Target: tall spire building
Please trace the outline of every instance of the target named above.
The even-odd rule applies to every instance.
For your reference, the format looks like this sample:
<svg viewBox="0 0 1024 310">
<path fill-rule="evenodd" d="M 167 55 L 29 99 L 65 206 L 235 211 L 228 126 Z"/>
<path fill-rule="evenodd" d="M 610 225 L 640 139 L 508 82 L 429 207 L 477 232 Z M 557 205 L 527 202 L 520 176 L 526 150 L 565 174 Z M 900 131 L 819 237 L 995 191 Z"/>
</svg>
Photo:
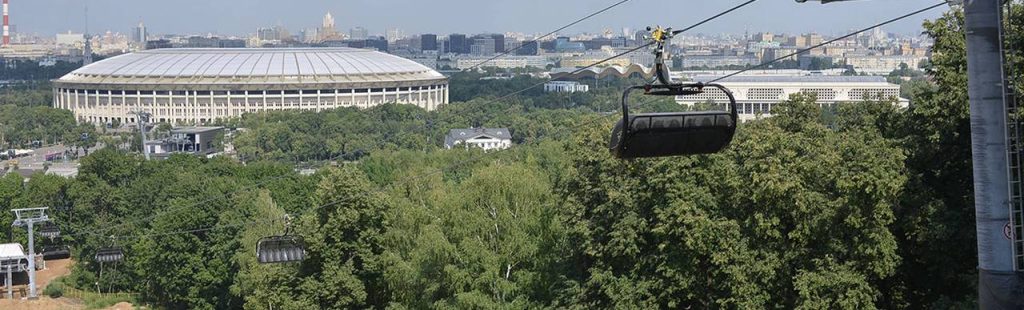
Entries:
<svg viewBox="0 0 1024 310">
<path fill-rule="evenodd" d="M 330 12 L 327 12 L 323 19 L 322 27 L 324 31 L 329 29 L 333 30 L 335 26 L 335 21 L 333 17 Z"/>
<path fill-rule="evenodd" d="M 139 43 L 145 44 L 147 40 L 147 31 L 144 24 L 141 20 L 132 32 L 132 41 Z"/>
<path fill-rule="evenodd" d="M 322 24 L 318 36 L 320 41 L 337 40 L 344 39 L 343 35 L 338 33 L 335 28 L 335 20 L 331 13 L 327 12 L 323 19 Z"/>
</svg>

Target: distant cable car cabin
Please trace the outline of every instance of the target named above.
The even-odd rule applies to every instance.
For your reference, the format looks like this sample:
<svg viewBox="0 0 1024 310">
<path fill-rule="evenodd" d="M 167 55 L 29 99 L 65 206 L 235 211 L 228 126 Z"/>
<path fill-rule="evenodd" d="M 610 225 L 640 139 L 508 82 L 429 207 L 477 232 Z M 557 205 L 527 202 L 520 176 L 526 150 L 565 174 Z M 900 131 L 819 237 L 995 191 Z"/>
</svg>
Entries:
<svg viewBox="0 0 1024 310">
<path fill-rule="evenodd" d="M 258 262 L 262 264 L 285 263 L 303 261 L 306 257 L 304 241 L 296 236 L 283 235 L 285 236 L 271 236 L 260 239 L 257 245 L 257 254 Z"/>
<path fill-rule="evenodd" d="M 60 236 L 60 232 L 59 228 L 56 224 L 51 221 L 42 223 L 39 231 L 40 235 L 51 240 L 56 238 Z"/>
<path fill-rule="evenodd" d="M 124 254 L 121 248 L 116 246 L 114 247 L 108 247 L 99 249 L 96 253 L 94 258 L 96 262 L 103 263 L 110 263 L 121 262 L 124 258 Z"/>
<path fill-rule="evenodd" d="M 267 264 L 297 262 L 303 261 L 306 257 L 305 246 L 304 240 L 300 236 L 289 235 L 291 224 L 291 220 L 290 216 L 284 215 L 285 229 L 285 234 L 277 236 L 270 236 L 262 238 L 258 241 L 256 251 L 258 262 L 262 264 Z"/>
</svg>

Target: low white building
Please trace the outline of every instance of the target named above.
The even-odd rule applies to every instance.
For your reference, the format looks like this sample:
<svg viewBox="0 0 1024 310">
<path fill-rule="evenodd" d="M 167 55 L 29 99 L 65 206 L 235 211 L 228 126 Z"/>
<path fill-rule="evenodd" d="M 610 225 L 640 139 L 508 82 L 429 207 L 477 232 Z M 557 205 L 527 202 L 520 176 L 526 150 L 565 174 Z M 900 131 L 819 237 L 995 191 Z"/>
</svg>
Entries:
<svg viewBox="0 0 1024 310">
<path fill-rule="evenodd" d="M 791 94 L 804 93 L 816 93 L 818 104 L 824 107 L 845 103 L 853 103 L 869 100 L 888 100 L 895 99 L 900 107 L 905 108 L 909 105 L 909 100 L 900 98 L 900 85 L 888 83 L 884 77 L 878 76 L 736 76 L 717 82 L 731 90 L 737 101 L 737 108 L 740 120 L 745 121 L 755 119 L 758 115 L 770 116 L 774 107 L 789 98 Z M 710 101 L 718 103 L 728 103 L 728 98 L 722 91 L 712 88 L 706 88 L 704 93 L 697 95 L 677 96 L 676 101 L 681 104 L 691 105 Z M 717 76 L 694 76 L 695 81 L 712 81 Z"/>
<path fill-rule="evenodd" d="M 573 81 L 551 81 L 544 84 L 544 91 L 547 92 L 573 93 L 578 92 L 589 92 L 589 85 L 583 84 Z"/>
<path fill-rule="evenodd" d="M 902 64 L 906 64 L 909 68 L 914 69 L 919 68 L 920 64 L 929 58 L 921 56 L 897 56 L 893 55 L 885 56 L 855 56 L 847 55 L 845 58 L 846 65 L 851 66 L 858 72 L 863 72 L 869 74 L 887 74 L 895 70 L 899 69 Z"/>
<path fill-rule="evenodd" d="M 219 151 L 220 146 L 214 143 L 223 135 L 224 127 L 182 127 L 172 129 L 168 138 L 159 140 L 147 141 L 146 146 L 150 154 L 158 158 L 163 158 L 168 157 L 173 153 L 188 153 L 206 156 L 210 155 Z"/>
<path fill-rule="evenodd" d="M 702 67 L 713 68 L 731 66 L 747 66 L 756 65 L 760 63 L 759 59 L 753 55 L 740 56 L 726 55 L 712 55 L 708 56 L 698 55 L 687 55 L 682 57 L 682 66 L 685 68 L 691 68 Z"/>
<path fill-rule="evenodd" d="M 445 140 L 445 149 L 451 149 L 462 144 L 465 148 L 473 147 L 477 147 L 484 150 L 505 149 L 509 148 L 512 144 L 510 131 L 506 128 L 471 128 L 467 129 L 451 129 Z"/>
<path fill-rule="evenodd" d="M 466 56 L 460 55 L 451 59 L 452 66 L 456 69 L 463 70 L 475 67 L 482 64 L 482 67 L 494 67 L 506 69 L 513 68 L 524 68 L 529 67 L 540 68 L 544 68 L 553 63 L 544 56 L 504 56 L 493 59 L 491 57 L 473 56 Z"/>
<path fill-rule="evenodd" d="M 71 33 L 70 31 L 67 33 L 60 33 L 56 34 L 56 44 L 59 45 L 71 46 L 80 45 L 84 45 L 85 39 L 84 34 L 80 33 Z"/>
</svg>

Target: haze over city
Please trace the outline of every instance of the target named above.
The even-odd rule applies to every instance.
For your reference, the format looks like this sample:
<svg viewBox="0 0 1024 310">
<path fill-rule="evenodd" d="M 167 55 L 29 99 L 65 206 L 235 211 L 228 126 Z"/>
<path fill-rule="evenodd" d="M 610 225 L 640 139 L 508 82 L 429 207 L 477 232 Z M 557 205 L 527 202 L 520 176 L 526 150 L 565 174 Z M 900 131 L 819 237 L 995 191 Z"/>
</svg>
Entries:
<svg viewBox="0 0 1024 310">
<path fill-rule="evenodd" d="M 324 13 L 330 11 L 336 18 L 339 30 L 362 26 L 374 33 L 382 33 L 386 27 L 397 27 L 412 33 L 426 33 L 545 32 L 558 27 L 566 20 L 578 18 L 616 2 L 609 0 L 539 0 L 505 1 L 451 0 L 428 1 L 416 0 L 354 0 L 338 1 L 316 0 L 279 1 L 265 0 L 221 0 L 139 1 L 117 0 L 11 0 L 12 22 L 21 32 L 45 34 L 69 31 L 84 32 L 86 1 L 89 7 L 89 28 L 91 32 L 125 32 L 140 20 L 144 20 L 153 33 L 213 33 L 225 35 L 242 35 L 254 32 L 256 28 L 279 24 L 295 29 L 316 24 Z M 755 3 L 746 10 L 736 12 L 716 22 L 694 30 L 699 33 L 736 33 L 764 31 L 792 33 L 815 32 L 829 34 L 862 27 L 869 21 L 886 19 L 934 2 L 930 0 L 898 0 L 851 2 L 839 6 L 814 3 L 798 4 L 790 0 L 774 0 Z M 604 28 L 619 29 L 626 27 L 636 28 L 652 24 L 679 27 L 688 25 L 733 5 L 735 1 L 708 1 L 704 0 L 664 1 L 641 0 L 628 2 L 602 18 L 588 20 L 570 29 L 565 33 L 598 32 Z M 888 31 L 896 33 L 916 33 L 921 31 L 921 21 L 937 17 L 941 12 L 934 11 L 903 20 L 888 27 Z"/>
<path fill-rule="evenodd" d="M 217 309 L 240 310 L 378 309 L 1019 309 L 1024 303 L 1024 119 L 1024 0 L 128 0 L 0 0 L 0 237 L 0 309 Z"/>
</svg>

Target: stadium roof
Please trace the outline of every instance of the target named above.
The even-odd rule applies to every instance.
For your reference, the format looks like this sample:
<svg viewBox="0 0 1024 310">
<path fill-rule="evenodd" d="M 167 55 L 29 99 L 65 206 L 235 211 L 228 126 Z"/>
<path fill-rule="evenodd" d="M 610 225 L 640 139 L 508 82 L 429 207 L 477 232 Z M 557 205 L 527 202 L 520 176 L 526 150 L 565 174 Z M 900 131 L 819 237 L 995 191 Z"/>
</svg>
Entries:
<svg viewBox="0 0 1024 310">
<path fill-rule="evenodd" d="M 343 48 L 217 48 L 213 49 L 163 49 L 149 50 L 116 56 L 82 67 L 61 78 L 58 82 L 135 84 L 140 83 L 166 83 L 170 84 L 187 83 L 245 84 L 262 83 L 365 82 L 443 79 L 443 75 L 425 66 L 407 59 L 371 50 Z"/>
</svg>

